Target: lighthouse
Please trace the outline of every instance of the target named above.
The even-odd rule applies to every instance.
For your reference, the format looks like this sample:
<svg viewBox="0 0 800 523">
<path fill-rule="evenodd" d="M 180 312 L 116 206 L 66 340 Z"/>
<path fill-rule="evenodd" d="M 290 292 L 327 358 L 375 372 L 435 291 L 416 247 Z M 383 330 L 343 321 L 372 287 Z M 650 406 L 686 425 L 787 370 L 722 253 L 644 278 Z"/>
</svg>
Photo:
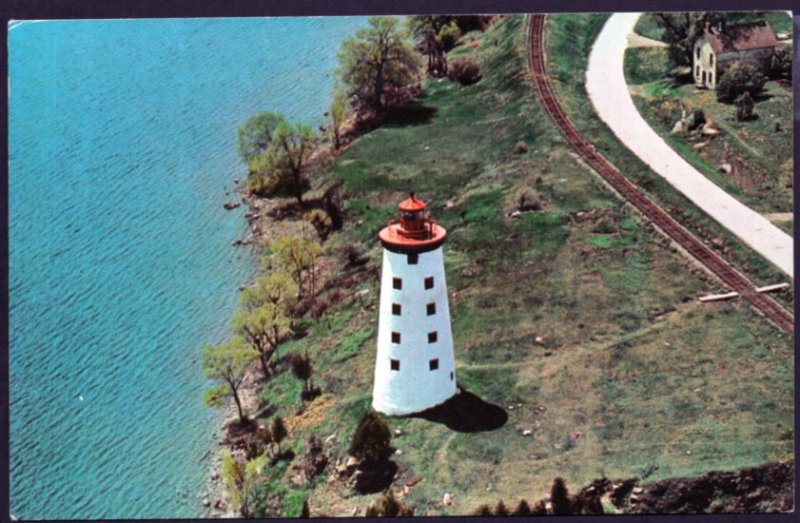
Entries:
<svg viewBox="0 0 800 523">
<path fill-rule="evenodd" d="M 411 193 L 410 197 L 399 203 L 400 217 L 392 221 L 378 233 L 383 252 L 378 334 L 372 405 L 375 410 L 390 415 L 404 415 L 422 411 L 443 403 L 456 393 L 455 364 L 443 258 L 443 247 L 447 231 L 426 214 L 426 204 Z"/>
</svg>

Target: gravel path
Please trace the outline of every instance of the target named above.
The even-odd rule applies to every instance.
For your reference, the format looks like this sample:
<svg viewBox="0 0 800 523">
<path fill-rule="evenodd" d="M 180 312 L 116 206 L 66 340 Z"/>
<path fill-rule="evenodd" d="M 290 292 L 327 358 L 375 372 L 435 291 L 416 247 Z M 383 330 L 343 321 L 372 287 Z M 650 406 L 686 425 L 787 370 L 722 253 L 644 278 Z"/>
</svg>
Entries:
<svg viewBox="0 0 800 523">
<path fill-rule="evenodd" d="M 597 113 L 623 143 L 643 161 L 701 209 L 788 275 L 793 278 L 793 244 L 792 237 L 779 229 L 764 217 L 740 202 L 704 176 L 681 157 L 649 126 L 636 109 L 625 81 L 623 65 L 624 53 L 635 24 L 641 13 L 622 13 L 611 15 L 594 44 L 589 59 L 586 82 L 586 89 Z"/>
</svg>

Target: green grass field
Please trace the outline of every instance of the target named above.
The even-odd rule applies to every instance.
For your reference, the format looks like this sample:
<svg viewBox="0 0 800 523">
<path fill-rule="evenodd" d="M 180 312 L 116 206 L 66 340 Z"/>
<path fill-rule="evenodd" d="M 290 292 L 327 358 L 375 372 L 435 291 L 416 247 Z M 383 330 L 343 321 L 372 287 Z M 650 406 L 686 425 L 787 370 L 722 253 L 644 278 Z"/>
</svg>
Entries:
<svg viewBox="0 0 800 523">
<path fill-rule="evenodd" d="M 403 452 L 393 458 L 401 468 L 395 491 L 411 476 L 422 479 L 402 499 L 420 515 L 467 514 L 480 504 L 546 497 L 554 476 L 563 476 L 574 489 L 600 477 L 648 476 L 654 479 L 759 464 L 792 456 L 793 385 L 792 342 L 741 302 L 702 306 L 693 298 L 719 289 L 678 254 L 580 165 L 538 104 L 526 70 L 523 16 L 506 16 L 480 39 L 476 49 L 457 49 L 480 62 L 485 79 L 467 88 L 436 80 L 427 83 L 418 121 L 386 126 L 367 134 L 332 163 L 324 178 L 342 180 L 349 195 L 347 225 L 326 243 L 330 278 L 362 274 L 328 316 L 306 323 L 307 336 L 282 345 L 281 354 L 308 352 L 313 358 L 315 382 L 324 394 L 303 408 L 299 398 L 300 383 L 286 373 L 271 381 L 263 393 L 290 427 L 290 446 L 299 454 L 310 435 L 331 439 L 325 448 L 335 456 L 344 456 L 358 418 L 370 408 L 379 288 L 380 249 L 375 235 L 409 190 L 415 190 L 451 234 L 444 247 L 459 385 L 508 412 L 506 425 L 490 432 L 464 433 L 420 418 L 389 418 L 389 426 L 404 432 L 392 444 Z M 309 485 L 293 485 L 289 468 L 273 471 L 259 489 L 259 498 L 281 503 L 285 514 L 294 515 L 307 496 L 314 515 L 343 515 L 377 497 L 357 494 L 341 482 L 327 483 L 328 470 Z M 548 26 L 549 56 L 556 64 L 555 77 L 574 80 L 585 65 L 585 53 L 604 15 L 557 15 Z M 355 242 L 371 255 L 365 269 L 337 269 L 336 251 Z M 509 219 L 521 191 L 540 199 L 542 210 Z M 572 111 L 585 106 L 571 87 L 560 86 Z M 454 506 L 441 506 L 443 492 L 454 493 Z M 526 141 L 528 152 L 512 154 L 516 142 Z"/>
</svg>

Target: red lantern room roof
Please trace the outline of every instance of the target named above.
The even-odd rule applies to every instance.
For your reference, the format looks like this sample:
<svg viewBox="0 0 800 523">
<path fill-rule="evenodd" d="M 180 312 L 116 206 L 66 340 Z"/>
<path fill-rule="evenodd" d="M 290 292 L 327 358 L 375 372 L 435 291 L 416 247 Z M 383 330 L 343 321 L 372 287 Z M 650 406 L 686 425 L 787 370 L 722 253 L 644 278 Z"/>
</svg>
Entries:
<svg viewBox="0 0 800 523">
<path fill-rule="evenodd" d="M 426 207 L 426 203 L 423 201 L 416 198 L 413 191 L 408 198 L 400 202 L 398 206 L 401 211 L 411 212 L 416 211 L 423 211 Z"/>
<path fill-rule="evenodd" d="M 386 227 L 380 231 L 379 238 L 384 247 L 388 250 L 401 253 L 419 253 L 434 250 L 442 245 L 448 232 L 425 213 L 426 203 L 418 199 L 411 193 L 409 197 L 401 202 L 398 206 L 401 212 L 400 219 L 390 220 Z"/>
</svg>

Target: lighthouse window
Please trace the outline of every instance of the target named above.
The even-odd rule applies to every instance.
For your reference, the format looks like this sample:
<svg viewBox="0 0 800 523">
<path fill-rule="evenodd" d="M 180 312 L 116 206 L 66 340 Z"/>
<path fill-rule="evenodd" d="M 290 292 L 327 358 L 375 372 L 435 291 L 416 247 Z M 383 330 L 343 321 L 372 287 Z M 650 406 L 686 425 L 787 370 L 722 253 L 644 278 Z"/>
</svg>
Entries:
<svg viewBox="0 0 800 523">
<path fill-rule="evenodd" d="M 425 289 L 432 289 L 434 285 L 434 281 L 433 277 L 426 277 L 424 283 Z"/>
<path fill-rule="evenodd" d="M 439 368 L 439 360 L 437 359 L 433 359 L 429 361 L 429 368 L 431 371 L 436 370 Z"/>
<path fill-rule="evenodd" d="M 393 288 L 399 290 L 403 289 L 402 288 L 402 279 L 400 278 L 393 278 Z"/>
<path fill-rule="evenodd" d="M 399 371 L 400 369 L 400 364 L 399 360 L 394 359 L 390 359 L 390 367 L 392 371 Z"/>
<path fill-rule="evenodd" d="M 402 315 L 401 314 L 401 305 L 399 304 L 392 304 L 392 314 L 398 316 Z"/>
<path fill-rule="evenodd" d="M 436 331 L 434 331 L 428 333 L 428 342 L 430 343 L 434 343 L 437 341 L 438 337 L 438 335 Z"/>
<path fill-rule="evenodd" d="M 454 378 L 454 374 L 451 370 L 450 374 L 450 378 L 452 382 Z"/>
<path fill-rule="evenodd" d="M 401 336 L 399 332 L 393 332 L 392 331 L 391 336 L 392 343 L 399 344 L 401 339 Z"/>
<path fill-rule="evenodd" d="M 434 315 L 436 312 L 436 304 L 434 303 L 428 303 L 426 308 L 427 310 L 427 315 Z"/>
<path fill-rule="evenodd" d="M 417 264 L 418 262 L 418 253 L 410 253 L 406 256 L 408 256 L 408 264 L 410 265 Z"/>
</svg>

